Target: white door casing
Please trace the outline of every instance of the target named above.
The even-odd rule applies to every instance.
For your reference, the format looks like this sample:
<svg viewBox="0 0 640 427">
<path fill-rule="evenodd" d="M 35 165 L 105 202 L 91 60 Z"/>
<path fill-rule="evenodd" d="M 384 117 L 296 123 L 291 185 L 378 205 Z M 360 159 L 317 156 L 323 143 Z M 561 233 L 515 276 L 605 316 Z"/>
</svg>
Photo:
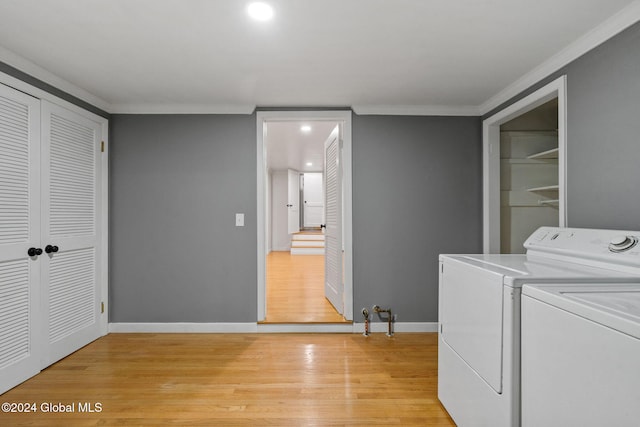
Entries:
<svg viewBox="0 0 640 427">
<path fill-rule="evenodd" d="M 559 191 L 559 227 L 567 227 L 566 193 L 566 76 L 562 76 L 552 82 L 483 121 L 483 253 L 500 253 L 500 125 L 553 99 L 558 97 L 558 143 L 559 153 L 558 157 Z"/>
<path fill-rule="evenodd" d="M 303 192 L 304 196 L 304 203 L 303 207 L 304 211 L 304 227 L 320 227 L 320 225 L 324 223 L 324 210 L 323 173 L 306 173 L 303 175 L 304 179 L 304 188 Z"/>
<path fill-rule="evenodd" d="M 288 181 L 287 204 L 288 226 L 288 234 L 298 233 L 300 230 L 300 176 L 299 172 L 290 169 L 287 171 Z"/>
<path fill-rule="evenodd" d="M 325 171 L 324 175 L 325 183 L 325 260 L 325 296 L 339 313 L 343 315 L 344 309 L 342 255 L 342 185 L 340 129 L 337 125 L 325 142 Z"/>
<path fill-rule="evenodd" d="M 351 128 L 352 116 L 351 111 L 338 111 L 325 110 L 321 111 L 258 111 L 256 115 L 257 125 L 256 139 L 257 143 L 257 254 L 257 321 L 265 321 L 266 313 L 266 262 L 268 230 L 266 222 L 267 214 L 266 192 L 267 174 L 266 149 L 266 142 L 267 123 L 271 121 L 328 121 L 339 122 L 342 127 L 342 167 L 343 213 L 343 250 L 344 316 L 346 320 L 353 320 L 353 271 L 352 238 L 352 150 Z"/>
<path fill-rule="evenodd" d="M 40 264 L 38 256 L 28 256 L 28 248 L 40 248 L 40 100 L 0 84 L 0 394 L 38 373 L 41 367 L 40 326 L 42 322 L 40 306 Z"/>
<path fill-rule="evenodd" d="M 47 317 L 45 335 L 45 367 L 94 340 L 100 336 L 101 294 L 100 278 L 101 274 L 101 237 L 100 216 L 102 196 L 100 146 L 102 129 L 100 124 L 71 111 L 46 101 L 42 101 L 42 152 L 43 168 L 42 204 L 43 220 L 42 224 L 43 250 L 48 246 L 56 246 L 59 251 L 42 254 L 42 267 L 43 287 L 43 311 Z"/>
</svg>

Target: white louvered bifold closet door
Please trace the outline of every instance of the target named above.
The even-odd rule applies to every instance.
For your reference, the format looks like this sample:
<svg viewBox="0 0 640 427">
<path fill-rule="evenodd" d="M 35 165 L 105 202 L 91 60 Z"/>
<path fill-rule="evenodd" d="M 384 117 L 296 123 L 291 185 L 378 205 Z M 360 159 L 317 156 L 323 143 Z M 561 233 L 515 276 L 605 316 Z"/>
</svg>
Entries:
<svg viewBox="0 0 640 427">
<path fill-rule="evenodd" d="M 341 158 L 339 126 L 336 126 L 325 143 L 325 229 L 325 296 L 340 314 L 344 314 L 343 280 L 342 275 L 342 207 Z"/>
<path fill-rule="evenodd" d="M 99 269 L 100 231 L 98 214 L 101 210 L 100 201 L 100 156 L 101 125 L 75 113 L 42 100 L 42 171 L 43 175 L 42 200 L 42 241 L 43 249 L 50 245 L 58 248 L 57 252 L 43 254 L 42 264 L 43 288 L 46 316 L 45 367 L 94 340 L 100 336 L 100 302 Z"/>
<path fill-rule="evenodd" d="M 28 256 L 29 248 L 40 248 L 40 176 L 39 172 L 40 122 L 40 101 L 27 95 L 0 84 L 0 394 L 39 372 L 41 367 L 39 332 L 42 319 L 40 315 L 40 264 L 37 256 Z"/>
</svg>

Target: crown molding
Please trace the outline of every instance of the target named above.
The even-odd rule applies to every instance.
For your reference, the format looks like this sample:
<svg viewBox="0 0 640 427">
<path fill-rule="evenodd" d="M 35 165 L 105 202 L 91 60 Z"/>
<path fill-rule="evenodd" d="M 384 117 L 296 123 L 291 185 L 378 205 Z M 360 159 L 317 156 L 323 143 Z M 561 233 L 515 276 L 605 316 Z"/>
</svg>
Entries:
<svg viewBox="0 0 640 427">
<path fill-rule="evenodd" d="M 355 105 L 351 107 L 356 115 L 393 115 L 416 116 L 480 116 L 478 106 L 457 106 L 435 105 L 371 105 Z"/>
<path fill-rule="evenodd" d="M 255 105 L 230 105 L 186 104 L 113 104 L 111 113 L 114 114 L 240 114 L 249 115 L 253 113 L 256 107 Z"/>
<path fill-rule="evenodd" d="M 618 34 L 640 20 L 640 1 L 636 0 L 628 6 L 623 9 L 547 60 L 486 101 L 478 107 L 479 114 L 483 116 L 542 80 Z"/>
<path fill-rule="evenodd" d="M 106 101 L 71 83 L 52 73 L 10 50 L 0 46 L 0 61 L 52 86 L 94 106 L 108 113 L 111 113 L 111 105 Z"/>
</svg>

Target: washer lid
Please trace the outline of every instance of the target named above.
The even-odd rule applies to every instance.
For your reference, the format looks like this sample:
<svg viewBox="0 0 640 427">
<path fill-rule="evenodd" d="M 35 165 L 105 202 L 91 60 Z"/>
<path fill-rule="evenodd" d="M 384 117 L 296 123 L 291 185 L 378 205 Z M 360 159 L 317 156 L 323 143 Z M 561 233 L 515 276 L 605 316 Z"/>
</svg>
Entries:
<svg viewBox="0 0 640 427">
<path fill-rule="evenodd" d="M 503 283 L 513 287 L 520 287 L 523 283 L 560 282 L 573 282 L 578 281 L 600 283 L 607 280 L 636 283 L 639 279 L 638 275 L 634 275 L 627 272 L 578 264 L 564 261 L 558 261 L 547 258 L 520 254 L 507 255 L 503 254 L 461 254 L 451 255 L 441 254 L 439 258 L 441 262 L 458 263 L 473 266 L 479 269 L 490 271 L 503 276 Z"/>
<path fill-rule="evenodd" d="M 523 290 L 523 295 L 528 296 L 614 329 L 640 339 L 640 283 L 630 284 L 603 284 L 565 285 L 544 285 L 536 286 L 524 285 Z"/>
</svg>

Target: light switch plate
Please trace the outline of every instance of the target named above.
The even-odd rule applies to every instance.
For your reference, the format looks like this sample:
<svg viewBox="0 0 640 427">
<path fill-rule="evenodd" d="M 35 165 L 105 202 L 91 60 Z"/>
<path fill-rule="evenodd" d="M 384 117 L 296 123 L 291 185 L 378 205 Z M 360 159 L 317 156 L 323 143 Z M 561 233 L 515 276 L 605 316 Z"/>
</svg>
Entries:
<svg viewBox="0 0 640 427">
<path fill-rule="evenodd" d="M 245 226 L 244 225 L 244 214 L 242 213 L 236 213 L 235 216 L 235 225 L 239 227 Z"/>
</svg>

